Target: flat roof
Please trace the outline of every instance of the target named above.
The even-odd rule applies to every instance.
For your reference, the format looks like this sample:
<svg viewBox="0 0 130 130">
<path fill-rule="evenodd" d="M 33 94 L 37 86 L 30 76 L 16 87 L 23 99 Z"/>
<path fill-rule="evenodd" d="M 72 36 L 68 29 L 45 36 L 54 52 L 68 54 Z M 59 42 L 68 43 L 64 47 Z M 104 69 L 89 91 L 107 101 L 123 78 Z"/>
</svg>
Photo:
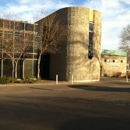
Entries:
<svg viewBox="0 0 130 130">
<path fill-rule="evenodd" d="M 101 55 L 112 56 L 127 56 L 127 52 L 126 51 L 116 50 L 102 50 Z"/>
</svg>

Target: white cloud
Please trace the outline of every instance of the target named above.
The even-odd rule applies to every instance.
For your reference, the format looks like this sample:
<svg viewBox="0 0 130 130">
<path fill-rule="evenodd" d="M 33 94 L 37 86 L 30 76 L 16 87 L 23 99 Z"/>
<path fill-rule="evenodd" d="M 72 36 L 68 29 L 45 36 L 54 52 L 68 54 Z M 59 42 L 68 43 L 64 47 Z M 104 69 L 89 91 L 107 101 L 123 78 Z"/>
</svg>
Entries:
<svg viewBox="0 0 130 130">
<path fill-rule="evenodd" d="M 22 4 L 26 4 L 31 2 L 31 0 L 19 0 L 19 3 Z"/>
<path fill-rule="evenodd" d="M 79 6 L 88 7 L 88 8 L 95 9 L 101 12 L 102 14 L 102 49 L 107 48 L 114 49 L 118 49 L 119 37 L 118 37 L 122 28 L 128 24 L 130 20 L 130 0 L 87 0 L 81 5 L 82 4 L 78 5 Z M 51 13 L 61 8 L 70 6 L 78 6 L 76 5 L 77 4 L 72 4 L 71 2 L 75 3 L 75 0 L 34 0 L 21 0 L 17 1 L 17 0 L 13 3 L 12 4 L 10 0 L 7 5 L 3 6 L 1 3 L 0 8 L 0 12 L 3 13 L 3 9 L 5 12 L 9 12 L 14 13 L 21 17 L 22 20 L 29 21 L 33 21 L 33 18 L 34 14 L 38 14 L 39 9 L 40 10 L 43 10 L 49 13 Z"/>
<path fill-rule="evenodd" d="M 4 12 L 9 12 L 17 14 L 18 16 L 20 15 L 22 19 L 22 20 L 26 20 L 28 19 L 29 21 L 33 21 L 33 15 L 37 13 L 38 14 L 40 10 L 44 10 L 46 12 L 50 13 L 55 11 L 61 8 L 71 6 L 71 3 L 70 5 L 68 1 L 68 3 L 66 2 L 61 1 L 49 0 L 45 1 L 47 0 L 19 0 L 19 2 L 18 0 L 16 4 L 15 2 L 13 3 L 7 2 L 9 3 L 5 6 L 4 7 L 0 6 L 0 12 L 3 12 L 4 9 Z"/>
<path fill-rule="evenodd" d="M 130 0 L 120 0 L 123 2 L 127 4 L 130 4 Z"/>
<path fill-rule="evenodd" d="M 90 1 L 88 3 L 88 1 L 84 3 L 84 6 L 94 9 L 95 9 L 101 12 L 102 14 L 102 49 L 107 49 L 105 48 L 112 49 L 118 49 L 119 41 L 119 35 L 124 26 L 125 26 L 129 23 L 130 19 L 130 13 L 129 9 L 130 4 L 130 0 L 101 0 L 95 1 L 97 0 L 92 0 Z"/>
</svg>

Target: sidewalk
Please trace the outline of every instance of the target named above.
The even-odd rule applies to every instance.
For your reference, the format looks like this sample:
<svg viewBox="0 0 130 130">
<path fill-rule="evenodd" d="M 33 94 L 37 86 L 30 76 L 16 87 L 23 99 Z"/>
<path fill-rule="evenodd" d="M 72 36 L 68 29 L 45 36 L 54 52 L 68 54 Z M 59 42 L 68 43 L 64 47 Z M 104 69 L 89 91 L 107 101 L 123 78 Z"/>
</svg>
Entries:
<svg viewBox="0 0 130 130">
<path fill-rule="evenodd" d="M 14 83 L 4 84 L 0 84 L 0 86 L 18 86 L 31 85 L 55 85 L 68 84 L 73 84 L 71 82 L 65 81 L 60 81 L 56 82 L 55 80 L 39 80 L 39 81 L 32 83 Z"/>
<path fill-rule="evenodd" d="M 96 84 L 95 83 L 101 84 L 99 83 L 109 83 L 120 84 L 124 85 L 122 84 L 126 85 L 125 84 L 129 85 L 130 83 L 130 78 L 127 83 L 125 78 L 121 78 L 107 77 L 102 77 L 101 76 L 100 81 L 89 81 L 79 82 L 73 81 L 75 82 L 69 81 L 57 81 L 57 82 L 54 80 L 48 80 L 50 79 L 44 80 L 40 80 L 36 82 L 32 83 L 16 83 L 4 84 L 0 84 L 0 86 L 12 86 L 16 85 L 17 86 L 32 85 L 65 85 L 80 84 L 89 84 L 87 83 L 92 84 L 90 83 L 94 84 L 92 83 Z"/>
<path fill-rule="evenodd" d="M 38 84 L 49 85 L 53 85 L 58 84 L 56 85 L 61 84 L 71 84 L 71 82 L 67 81 L 60 81 L 56 82 L 55 80 L 41 80 L 35 83 L 32 84 Z"/>
</svg>

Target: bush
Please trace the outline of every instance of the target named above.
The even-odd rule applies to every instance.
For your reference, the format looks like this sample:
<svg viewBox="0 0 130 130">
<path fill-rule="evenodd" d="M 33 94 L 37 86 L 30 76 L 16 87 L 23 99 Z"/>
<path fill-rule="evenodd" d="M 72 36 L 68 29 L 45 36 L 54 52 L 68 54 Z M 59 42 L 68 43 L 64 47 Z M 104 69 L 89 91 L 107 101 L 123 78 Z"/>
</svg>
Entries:
<svg viewBox="0 0 130 130">
<path fill-rule="evenodd" d="M 117 73 L 116 77 L 121 77 L 122 72 L 121 74 L 121 72 L 117 72 Z"/>
<path fill-rule="evenodd" d="M 34 77 L 32 76 L 28 76 L 24 78 L 26 79 L 23 80 L 23 83 L 33 83 L 37 81 L 38 80 Z"/>
<path fill-rule="evenodd" d="M 0 84 L 4 84 L 11 83 L 15 82 L 17 80 L 14 78 L 12 78 L 9 76 L 10 77 L 4 76 L 0 78 Z"/>
<path fill-rule="evenodd" d="M 18 79 L 14 82 L 17 83 L 23 83 L 23 81 L 24 80 Z"/>
<path fill-rule="evenodd" d="M 8 78 L 7 76 L 9 83 L 12 83 L 16 82 L 17 79 L 15 78 L 13 78 L 9 76 Z"/>
<path fill-rule="evenodd" d="M 18 80 L 15 78 L 13 78 L 9 76 L 10 77 L 4 76 L 2 77 L 0 77 L 0 84 L 4 84 L 13 83 L 33 83 L 37 81 L 38 81 L 35 77 L 31 76 L 24 77 L 26 78 L 22 80 Z"/>
<path fill-rule="evenodd" d="M 128 74 L 128 78 L 130 78 L 130 69 L 127 74 Z"/>
</svg>

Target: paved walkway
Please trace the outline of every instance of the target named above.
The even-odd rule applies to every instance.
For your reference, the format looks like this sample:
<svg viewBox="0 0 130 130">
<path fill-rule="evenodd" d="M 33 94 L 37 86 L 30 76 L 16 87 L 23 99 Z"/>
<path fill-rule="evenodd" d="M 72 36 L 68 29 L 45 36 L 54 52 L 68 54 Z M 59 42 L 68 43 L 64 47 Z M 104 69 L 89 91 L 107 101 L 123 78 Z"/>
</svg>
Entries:
<svg viewBox="0 0 130 130">
<path fill-rule="evenodd" d="M 46 84 L 50 85 L 61 84 L 78 84 L 93 83 L 107 82 L 118 83 L 120 82 L 123 83 L 121 82 L 125 83 L 130 84 L 130 77 L 127 82 L 126 78 L 122 78 L 108 77 L 102 77 L 101 76 L 100 81 L 90 81 L 78 82 L 72 81 L 74 82 L 70 81 L 60 81 L 56 82 L 55 80 L 41 80 L 33 84 Z"/>
<path fill-rule="evenodd" d="M 64 85 L 69 84 L 80 84 L 95 83 L 103 83 L 101 82 L 106 83 L 116 83 L 114 84 L 118 83 L 119 85 L 119 83 L 130 84 L 130 78 L 128 79 L 128 83 L 126 79 L 127 78 L 121 78 L 107 77 L 102 77 L 101 76 L 100 81 L 89 81 L 81 82 L 77 82 L 73 81 L 75 82 L 69 81 L 60 81 L 56 82 L 55 80 L 41 80 L 37 82 L 33 83 L 27 83 L 24 85 L 59 85 L 66 84 Z M 0 84 L 0 86 L 10 85 L 11 86 L 17 85 L 20 86 L 25 84 L 21 83 L 12 83 L 10 84 Z"/>
</svg>

